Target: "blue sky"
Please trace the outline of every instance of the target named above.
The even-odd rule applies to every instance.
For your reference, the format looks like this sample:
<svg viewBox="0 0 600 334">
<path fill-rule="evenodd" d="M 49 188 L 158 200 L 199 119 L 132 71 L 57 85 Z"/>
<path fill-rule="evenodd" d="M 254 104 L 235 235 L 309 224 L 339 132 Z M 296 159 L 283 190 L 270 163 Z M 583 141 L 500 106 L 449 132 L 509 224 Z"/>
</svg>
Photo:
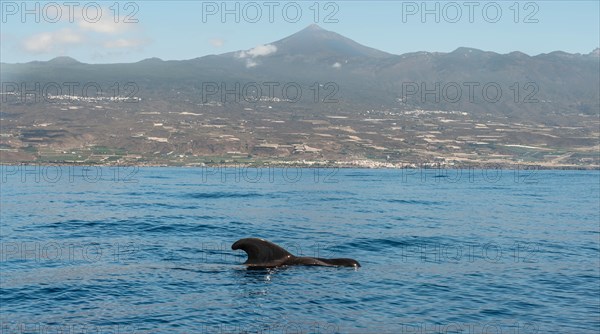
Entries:
<svg viewBox="0 0 600 334">
<path fill-rule="evenodd" d="M 533 55 L 561 50 L 573 53 L 589 53 L 600 45 L 600 1 L 436 1 L 227 1 L 50 1 L 27 2 L 2 0 L 1 5 L 0 56 L 2 62 L 12 63 L 51 59 L 57 56 L 70 56 L 84 62 L 97 63 L 133 62 L 152 57 L 168 60 L 190 59 L 206 55 L 249 49 L 278 40 L 315 23 L 328 30 L 334 31 L 365 45 L 396 54 L 419 51 L 449 52 L 459 47 L 470 47 L 502 53 L 518 50 Z"/>
</svg>

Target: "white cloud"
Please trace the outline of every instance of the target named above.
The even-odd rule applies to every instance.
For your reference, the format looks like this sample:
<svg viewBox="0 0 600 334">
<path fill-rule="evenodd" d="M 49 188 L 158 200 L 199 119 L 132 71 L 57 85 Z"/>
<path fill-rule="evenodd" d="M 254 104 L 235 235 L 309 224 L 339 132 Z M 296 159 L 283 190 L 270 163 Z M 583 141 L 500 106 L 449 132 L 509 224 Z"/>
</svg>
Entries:
<svg viewBox="0 0 600 334">
<path fill-rule="evenodd" d="M 248 54 L 253 57 L 264 56 L 274 53 L 277 51 L 277 47 L 273 45 L 260 45 L 248 51 Z"/>
<path fill-rule="evenodd" d="M 247 59 L 246 62 L 246 66 L 247 68 L 251 68 L 257 66 L 258 64 L 257 62 L 251 59 Z"/>
<path fill-rule="evenodd" d="M 338 62 L 335 62 L 332 66 L 332 67 L 337 69 L 342 67 L 342 64 Z"/>
<path fill-rule="evenodd" d="M 30 35 L 26 35 L 15 42 L 19 44 L 23 51 L 33 54 L 45 53 L 58 55 L 68 53 L 73 47 L 85 48 L 94 53 L 115 52 L 110 50 L 121 50 L 120 53 L 138 49 L 152 41 L 143 37 L 143 33 L 138 24 L 130 23 L 125 23 L 126 18 L 120 16 L 116 18 L 112 15 L 103 15 L 98 22 L 91 22 L 83 16 L 81 10 L 75 10 L 70 14 L 68 7 L 60 6 L 52 6 L 48 17 L 55 18 L 69 26 L 61 30 L 49 31 L 44 31 Z M 102 13 L 112 13 L 108 8 L 102 7 Z M 58 7 L 61 11 L 61 15 L 55 14 Z"/>
<path fill-rule="evenodd" d="M 115 34 L 123 32 L 128 29 L 128 24 L 120 22 L 116 24 L 113 19 L 104 19 L 104 18 L 96 22 L 88 22 L 84 20 L 79 20 L 78 24 L 80 28 L 98 33 L 107 34 Z"/>
<path fill-rule="evenodd" d="M 46 18 L 50 23 L 61 22 L 73 24 L 84 30 L 108 34 L 116 34 L 127 30 L 135 26 L 134 21 L 138 19 L 134 14 L 132 17 L 126 16 L 115 16 L 112 9 L 104 6 L 100 6 L 96 3 L 91 3 L 97 6 L 91 6 L 85 10 L 72 2 L 70 7 L 65 4 L 50 3 L 43 6 L 43 11 L 39 14 Z"/>
<path fill-rule="evenodd" d="M 260 45 L 254 48 L 247 51 L 242 51 L 236 55 L 237 57 L 242 59 L 246 58 L 246 67 L 251 68 L 257 66 L 259 63 L 254 59 L 258 57 L 266 56 L 274 53 L 277 51 L 277 47 L 273 45 L 270 44 L 266 45 Z"/>
<path fill-rule="evenodd" d="M 239 58 L 243 58 L 250 57 L 254 58 L 262 56 L 266 56 L 270 54 L 274 53 L 277 51 L 277 47 L 273 45 L 269 44 L 267 45 L 260 45 L 254 48 L 247 51 L 242 51 L 238 56 Z"/>
<path fill-rule="evenodd" d="M 223 46 L 224 44 L 224 40 L 217 38 L 212 38 L 214 39 L 210 39 L 209 42 L 213 47 L 217 47 L 218 48 Z"/>
<path fill-rule="evenodd" d="M 22 43 L 23 48 L 27 51 L 33 53 L 63 52 L 68 46 L 82 43 L 84 39 L 82 35 L 69 29 L 63 29 L 53 32 L 45 32 L 33 35 L 25 39 Z"/>
</svg>

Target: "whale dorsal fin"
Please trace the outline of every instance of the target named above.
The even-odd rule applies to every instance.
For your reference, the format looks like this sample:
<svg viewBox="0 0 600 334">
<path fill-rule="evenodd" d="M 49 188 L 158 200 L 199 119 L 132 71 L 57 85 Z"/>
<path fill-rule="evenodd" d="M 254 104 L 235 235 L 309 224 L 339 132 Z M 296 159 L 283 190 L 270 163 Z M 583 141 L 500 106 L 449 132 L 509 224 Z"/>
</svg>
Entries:
<svg viewBox="0 0 600 334">
<path fill-rule="evenodd" d="M 248 256 L 247 260 L 244 264 L 251 266 L 272 267 L 280 265 L 294 256 L 283 248 L 273 243 L 263 239 L 257 238 L 247 238 L 239 240 L 232 245 L 232 249 L 236 250 L 240 249 L 246 252 Z"/>
</svg>

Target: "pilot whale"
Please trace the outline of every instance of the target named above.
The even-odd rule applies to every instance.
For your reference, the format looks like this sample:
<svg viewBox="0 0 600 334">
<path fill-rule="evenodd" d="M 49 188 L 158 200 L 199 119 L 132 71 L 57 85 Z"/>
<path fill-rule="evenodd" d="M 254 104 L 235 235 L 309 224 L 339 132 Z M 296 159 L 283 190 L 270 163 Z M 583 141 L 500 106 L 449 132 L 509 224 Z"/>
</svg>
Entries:
<svg viewBox="0 0 600 334">
<path fill-rule="evenodd" d="M 330 259 L 307 257 L 298 257 L 293 255 L 281 247 L 269 241 L 258 238 L 245 238 L 237 241 L 232 245 L 232 249 L 236 250 L 240 249 L 246 252 L 248 256 L 247 260 L 244 264 L 251 268 L 269 268 L 294 265 L 321 266 L 352 267 L 358 268 L 361 265 L 356 260 L 348 258 L 340 258 Z"/>
</svg>

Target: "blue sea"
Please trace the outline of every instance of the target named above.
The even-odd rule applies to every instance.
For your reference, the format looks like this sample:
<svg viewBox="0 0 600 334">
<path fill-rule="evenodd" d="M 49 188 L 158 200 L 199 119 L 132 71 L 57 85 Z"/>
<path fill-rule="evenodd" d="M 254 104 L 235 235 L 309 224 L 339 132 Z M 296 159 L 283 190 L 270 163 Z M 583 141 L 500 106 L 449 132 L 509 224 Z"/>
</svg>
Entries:
<svg viewBox="0 0 600 334">
<path fill-rule="evenodd" d="M 1 333 L 482 333 L 598 333 L 600 329 L 600 171 L 482 170 L 399 169 L 390 170 L 319 168 L 168 168 L 33 166 L 2 166 L 1 195 L 0 311 Z M 277 243 L 295 255 L 354 258 L 361 263 L 360 269 L 298 266 L 264 270 L 248 270 L 242 265 L 247 254 L 231 250 L 231 243 L 245 237 L 260 237 Z"/>
</svg>

